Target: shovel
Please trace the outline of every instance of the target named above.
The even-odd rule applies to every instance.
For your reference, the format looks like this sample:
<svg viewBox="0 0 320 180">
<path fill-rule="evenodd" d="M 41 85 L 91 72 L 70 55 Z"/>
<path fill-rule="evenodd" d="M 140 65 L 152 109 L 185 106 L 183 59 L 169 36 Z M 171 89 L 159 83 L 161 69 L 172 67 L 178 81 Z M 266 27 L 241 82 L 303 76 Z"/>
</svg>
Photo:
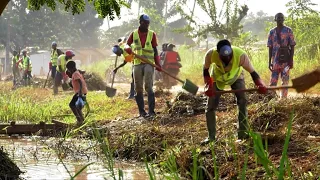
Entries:
<svg viewBox="0 0 320 180">
<path fill-rule="evenodd" d="M 115 77 L 115 73 L 111 73 L 113 74 L 111 85 L 111 87 L 106 86 L 106 94 L 108 97 L 112 97 L 115 96 L 117 89 L 113 88 L 114 79 Z M 118 56 L 116 56 L 115 65 L 116 68 Z"/>
<path fill-rule="evenodd" d="M 311 88 L 320 82 L 320 71 L 319 67 L 318 69 L 300 76 L 291 80 L 293 85 L 289 86 L 279 86 L 267 87 L 267 90 L 277 90 L 282 89 L 291 88 L 295 89 L 297 93 L 299 93 L 307 90 Z M 219 91 L 215 92 L 221 94 L 228 93 L 247 92 L 254 92 L 259 90 L 255 88 L 251 88 L 253 89 L 241 89 L 237 90 Z"/>
<path fill-rule="evenodd" d="M 190 81 L 191 80 L 186 79 L 186 81 L 184 81 L 172 75 L 168 72 L 167 71 L 162 69 L 162 72 L 173 78 L 178 81 L 182 83 L 184 85 L 181 87 L 190 93 L 194 95 L 196 95 L 197 92 L 199 87 Z M 140 59 L 144 62 L 151 65 L 156 68 L 160 68 L 159 66 L 154 64 L 144 57 L 136 54 L 134 53 L 132 54 L 136 55 L 134 56 Z"/>
</svg>

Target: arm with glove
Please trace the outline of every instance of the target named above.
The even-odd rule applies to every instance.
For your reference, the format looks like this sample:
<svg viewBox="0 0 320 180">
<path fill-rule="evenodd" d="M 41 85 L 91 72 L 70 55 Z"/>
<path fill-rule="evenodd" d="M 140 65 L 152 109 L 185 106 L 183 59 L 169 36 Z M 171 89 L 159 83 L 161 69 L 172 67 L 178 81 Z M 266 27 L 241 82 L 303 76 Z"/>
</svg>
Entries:
<svg viewBox="0 0 320 180">
<path fill-rule="evenodd" d="M 258 89 L 258 92 L 261 94 L 266 94 L 267 92 L 267 88 L 262 80 L 258 74 L 254 69 L 249 59 L 249 57 L 245 54 L 243 54 L 240 58 L 240 64 L 245 70 L 249 72 L 255 84 Z"/>
<path fill-rule="evenodd" d="M 207 97 L 211 97 L 215 96 L 215 91 L 214 84 L 213 80 L 214 81 L 212 77 L 210 77 L 209 70 L 211 64 L 211 60 L 212 50 L 210 50 L 206 53 L 203 68 L 203 74 L 205 86 L 205 95 L 209 96 Z"/>
</svg>

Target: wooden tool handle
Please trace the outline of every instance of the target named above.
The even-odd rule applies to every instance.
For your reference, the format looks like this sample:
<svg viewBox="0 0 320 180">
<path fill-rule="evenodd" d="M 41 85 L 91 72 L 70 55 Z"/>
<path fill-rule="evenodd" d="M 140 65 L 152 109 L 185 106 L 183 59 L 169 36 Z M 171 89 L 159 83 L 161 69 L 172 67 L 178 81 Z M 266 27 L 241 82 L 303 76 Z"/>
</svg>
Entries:
<svg viewBox="0 0 320 180">
<path fill-rule="evenodd" d="M 151 65 L 152 66 L 156 68 L 160 69 L 162 68 L 157 65 L 151 62 L 146 58 L 142 56 L 138 55 L 134 53 L 133 53 L 135 56 L 136 57 L 143 61 L 144 62 Z M 182 83 L 184 83 L 184 81 L 172 75 L 168 72 L 165 70 L 163 68 L 161 72 L 163 72 L 169 76 L 173 78 Z"/>
<path fill-rule="evenodd" d="M 234 93 L 241 92 L 254 92 L 259 90 L 256 88 L 252 88 L 250 89 L 240 89 L 236 90 L 220 91 L 216 91 L 217 94 Z M 288 88 L 296 88 L 293 86 L 270 86 L 272 87 L 267 87 L 267 90 L 276 90 Z"/>
</svg>

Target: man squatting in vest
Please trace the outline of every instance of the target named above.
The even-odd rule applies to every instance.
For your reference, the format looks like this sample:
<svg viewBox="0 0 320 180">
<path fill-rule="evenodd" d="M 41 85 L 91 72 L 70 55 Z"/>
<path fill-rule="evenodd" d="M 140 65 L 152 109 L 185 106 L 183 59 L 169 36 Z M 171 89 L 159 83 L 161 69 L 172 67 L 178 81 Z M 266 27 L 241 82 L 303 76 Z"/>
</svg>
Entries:
<svg viewBox="0 0 320 180">
<path fill-rule="evenodd" d="M 49 70 L 51 70 L 51 76 L 53 81 L 54 81 L 57 69 L 57 63 L 58 57 L 62 54 L 64 53 L 59 49 L 57 49 L 57 44 L 56 42 L 52 42 L 51 58 L 50 62 L 49 63 Z"/>
<path fill-rule="evenodd" d="M 154 69 L 152 65 L 142 62 L 138 58 L 134 58 L 134 66 L 133 73 L 134 77 L 135 93 L 135 99 L 138 106 L 139 112 L 139 117 L 155 117 L 155 98 L 153 88 L 153 81 Z M 127 45 L 129 46 L 133 45 L 133 49 L 136 54 L 143 56 L 160 67 L 156 69 L 161 72 L 160 62 L 160 58 L 158 54 L 157 47 L 157 43 L 156 34 L 152 31 L 148 29 L 149 27 L 150 19 L 148 15 L 142 14 L 139 19 L 140 25 L 138 29 L 131 33 L 127 41 Z M 145 84 L 145 89 L 147 93 L 148 97 L 148 108 L 149 106 L 148 114 L 146 113 L 144 108 L 143 89 L 143 84 Z M 132 54 L 131 48 L 126 48 L 128 54 Z"/>
<path fill-rule="evenodd" d="M 62 80 L 66 83 L 69 77 L 68 76 L 66 73 L 66 63 L 70 60 L 71 60 L 74 55 L 75 57 L 75 55 L 72 50 L 67 50 L 66 53 L 59 56 L 57 62 L 57 71 L 55 77 L 54 85 L 53 89 L 54 95 L 58 94 L 58 87 L 61 83 Z"/>
<path fill-rule="evenodd" d="M 24 82 L 24 86 L 31 85 L 31 81 L 30 80 L 32 77 L 31 73 L 32 71 L 32 63 L 29 56 L 27 54 L 27 50 L 24 49 L 22 52 L 23 55 L 22 60 L 23 64 Z"/>
<path fill-rule="evenodd" d="M 210 142 L 215 140 L 216 130 L 216 116 L 215 112 L 219 104 L 220 94 L 215 92 L 223 91 L 226 85 L 230 85 L 233 90 L 240 89 L 245 89 L 245 85 L 243 69 L 249 72 L 254 82 L 258 89 L 258 93 L 264 94 L 268 92 L 265 85 L 251 64 L 249 59 L 245 51 L 237 47 L 231 45 L 228 40 L 220 40 L 217 44 L 217 50 L 212 49 L 208 50 L 205 56 L 203 72 L 204 80 L 206 89 L 205 94 L 209 97 L 207 102 L 206 113 L 206 119 L 208 131 L 208 137 L 201 144 L 206 144 Z M 248 127 L 247 118 L 247 102 L 244 91 L 235 93 L 237 99 L 238 111 L 239 111 L 238 118 L 239 127 L 238 132 L 238 139 L 246 139 L 250 136 L 246 133 Z M 213 66 L 210 78 L 209 69 L 212 63 Z"/>
<path fill-rule="evenodd" d="M 113 73 L 117 73 L 117 70 L 125 65 L 129 62 L 130 64 L 133 60 L 134 56 L 132 54 L 128 54 L 125 50 L 124 52 L 125 43 L 119 43 L 119 45 L 115 45 L 112 49 L 112 50 L 117 56 L 121 56 L 122 55 L 124 59 L 123 63 L 121 64 L 113 70 Z M 135 94 L 134 88 L 134 84 L 133 69 L 133 65 L 132 67 L 132 71 L 131 75 L 132 79 L 130 86 L 131 86 L 130 89 L 129 95 L 127 99 L 133 99 L 134 97 L 134 92 Z"/>
</svg>

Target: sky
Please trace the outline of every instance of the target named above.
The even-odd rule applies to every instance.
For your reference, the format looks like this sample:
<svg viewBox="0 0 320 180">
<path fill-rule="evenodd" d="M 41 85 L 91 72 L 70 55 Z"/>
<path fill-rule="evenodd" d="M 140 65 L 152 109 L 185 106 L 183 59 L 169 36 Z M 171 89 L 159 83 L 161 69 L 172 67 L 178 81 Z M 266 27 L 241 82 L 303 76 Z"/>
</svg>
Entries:
<svg viewBox="0 0 320 180">
<path fill-rule="evenodd" d="M 286 16 L 286 9 L 285 4 L 289 2 L 289 0 L 238 0 L 239 5 L 247 4 L 249 8 L 249 10 L 248 14 L 252 12 L 254 14 L 259 11 L 263 11 L 268 14 L 273 16 L 274 15 L 279 12 L 283 12 Z M 116 18 L 114 21 L 109 21 L 110 28 L 111 27 L 116 26 L 121 24 L 124 21 L 138 16 L 138 5 L 135 3 L 133 3 L 131 9 L 123 8 L 121 10 L 121 19 Z M 201 19 L 205 22 L 210 20 L 209 18 L 205 18 L 205 14 L 203 13 L 199 7 L 196 7 L 195 12 L 194 14 L 199 17 L 203 17 Z M 312 2 L 318 4 L 318 6 L 313 8 L 315 9 L 319 11 L 320 11 L 320 0 L 312 0 Z M 108 27 L 107 19 L 105 19 L 104 22 L 103 26 L 101 28 L 105 30 L 109 28 Z M 190 1 L 186 4 L 191 10 L 191 8 L 193 4 L 193 0 L 188 0 Z M 222 4 L 223 0 L 215 0 L 216 4 L 217 3 L 218 7 L 223 5 Z"/>
</svg>

